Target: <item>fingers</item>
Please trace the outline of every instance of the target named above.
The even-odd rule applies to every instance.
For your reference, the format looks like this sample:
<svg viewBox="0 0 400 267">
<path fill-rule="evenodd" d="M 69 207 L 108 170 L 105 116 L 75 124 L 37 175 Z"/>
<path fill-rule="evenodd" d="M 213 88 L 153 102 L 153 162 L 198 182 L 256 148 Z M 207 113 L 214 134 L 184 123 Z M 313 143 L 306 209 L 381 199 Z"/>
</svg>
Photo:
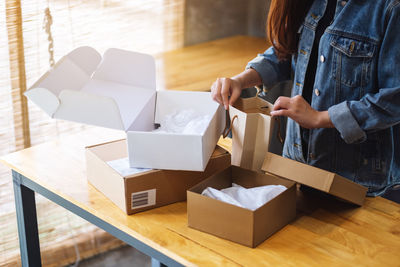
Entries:
<svg viewBox="0 0 400 267">
<path fill-rule="evenodd" d="M 211 95 L 213 100 L 223 105 L 226 110 L 230 109 L 229 108 L 229 97 L 231 93 L 232 89 L 231 87 L 232 85 L 232 80 L 228 78 L 218 78 L 213 84 L 211 88 Z M 238 97 L 237 95 L 236 98 Z"/>
<path fill-rule="evenodd" d="M 211 87 L 211 95 L 213 100 L 223 105 L 226 110 L 230 109 L 229 108 L 229 105 L 234 103 L 240 96 L 242 89 L 241 85 L 239 81 L 233 78 L 218 78 L 213 84 Z"/>
<path fill-rule="evenodd" d="M 270 113 L 272 117 L 278 116 L 282 116 L 291 117 L 292 113 L 292 111 L 291 110 L 281 109 L 279 110 L 273 111 Z"/>
<path fill-rule="evenodd" d="M 290 105 L 290 103 L 291 99 L 289 97 L 285 97 L 281 96 L 275 102 L 273 107 L 273 111 L 275 111 L 283 109 L 289 109 Z"/>
<path fill-rule="evenodd" d="M 240 96 L 241 94 L 241 89 L 239 88 L 240 89 L 236 88 L 232 88 L 232 93 L 230 97 L 229 104 L 229 105 L 233 105 Z"/>
<path fill-rule="evenodd" d="M 279 116 L 285 116 L 290 118 L 298 123 L 301 127 L 308 128 L 312 128 L 319 127 L 320 123 L 321 114 L 325 116 L 327 115 L 325 113 L 321 113 L 313 109 L 310 105 L 300 94 L 291 98 L 283 97 L 278 98 L 274 105 L 273 110 L 271 113 L 272 117 Z"/>
<path fill-rule="evenodd" d="M 221 95 L 222 99 L 222 103 L 227 111 L 229 108 L 229 99 L 231 84 L 231 80 L 229 79 L 224 78 L 222 82 Z"/>
<path fill-rule="evenodd" d="M 221 104 L 223 104 L 222 102 L 221 93 L 221 89 L 222 85 L 221 80 L 219 77 L 213 84 L 211 88 L 211 95 L 213 100 Z"/>
<path fill-rule="evenodd" d="M 272 110 L 270 114 L 273 116 L 286 116 L 290 117 L 292 115 L 291 104 L 291 98 L 287 97 L 280 96 L 275 102 Z"/>
</svg>

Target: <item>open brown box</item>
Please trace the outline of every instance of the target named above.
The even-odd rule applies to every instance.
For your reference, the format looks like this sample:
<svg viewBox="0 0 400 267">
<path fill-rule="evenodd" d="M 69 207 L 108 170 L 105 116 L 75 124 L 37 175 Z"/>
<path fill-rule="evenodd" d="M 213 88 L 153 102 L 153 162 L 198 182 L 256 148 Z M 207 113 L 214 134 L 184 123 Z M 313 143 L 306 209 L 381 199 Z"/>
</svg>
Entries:
<svg viewBox="0 0 400 267">
<path fill-rule="evenodd" d="M 217 146 L 204 172 L 196 171 L 154 170 L 146 170 L 142 172 L 125 176 L 121 174 L 106 163 L 109 161 L 128 157 L 127 146 L 126 140 L 115 141 L 86 147 L 86 154 L 87 176 L 90 183 L 112 201 L 116 205 L 128 214 L 128 215 L 177 202 L 186 200 L 186 190 L 215 173 L 224 169 L 229 166 L 231 161 L 230 154 L 222 148 Z"/>
<path fill-rule="evenodd" d="M 238 167 L 232 166 L 214 175 L 198 184 L 187 191 L 187 198 L 188 226 L 250 247 L 255 247 L 295 218 L 296 212 L 296 190 L 295 181 L 335 196 L 341 199 L 359 206 L 363 204 L 367 189 L 362 186 L 336 174 L 267 152 L 262 168 L 266 173 L 259 173 Z M 232 181 L 247 188 L 273 184 L 285 185 L 288 189 L 258 209 L 253 211 L 239 207 L 201 195 L 202 191 L 209 186 L 219 190 L 232 186 Z"/>
<path fill-rule="evenodd" d="M 224 170 L 210 177 L 187 191 L 187 200 L 188 226 L 250 247 L 255 247 L 295 218 L 296 212 L 296 187 L 294 182 L 269 174 L 264 174 L 235 166 L 230 166 Z M 209 186 L 219 190 L 224 188 L 231 187 L 233 182 L 247 188 L 268 185 L 284 185 L 288 189 L 270 201 L 254 211 L 236 206 L 205 196 L 201 195 L 202 191 Z"/>
</svg>

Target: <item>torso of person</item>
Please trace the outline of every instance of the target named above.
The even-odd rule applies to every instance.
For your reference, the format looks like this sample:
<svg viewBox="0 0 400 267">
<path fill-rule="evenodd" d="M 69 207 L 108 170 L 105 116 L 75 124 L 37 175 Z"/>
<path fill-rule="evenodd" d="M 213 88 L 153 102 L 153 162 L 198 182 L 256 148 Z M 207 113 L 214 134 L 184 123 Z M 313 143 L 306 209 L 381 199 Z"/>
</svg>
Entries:
<svg viewBox="0 0 400 267">
<path fill-rule="evenodd" d="M 396 40 L 394 36 L 400 34 L 400 29 L 396 31 L 392 24 L 399 20 L 398 9 L 399 1 L 370 1 L 352 0 L 348 1 L 326 0 L 315 0 L 298 31 L 299 36 L 298 51 L 293 57 L 291 64 L 294 75 L 292 96 L 302 95 L 315 110 L 324 111 L 337 104 L 336 109 L 329 114 L 344 118 L 341 132 L 336 129 L 302 129 L 295 121 L 288 119 L 287 131 L 283 154 L 286 157 L 337 173 L 369 188 L 368 195 L 380 195 L 389 187 L 400 183 L 400 114 L 400 71 L 395 63 L 400 61 L 400 53 L 395 44 L 390 42 Z M 346 123 L 348 123 L 349 134 L 346 133 Z M 352 115 L 345 114 L 348 109 Z"/>
</svg>

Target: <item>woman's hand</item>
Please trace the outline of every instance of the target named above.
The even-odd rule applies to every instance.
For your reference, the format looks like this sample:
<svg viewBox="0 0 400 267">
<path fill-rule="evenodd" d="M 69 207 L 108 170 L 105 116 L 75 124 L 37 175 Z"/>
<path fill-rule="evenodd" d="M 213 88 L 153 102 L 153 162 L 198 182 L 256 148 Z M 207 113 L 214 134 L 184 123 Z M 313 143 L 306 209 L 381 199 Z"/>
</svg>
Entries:
<svg viewBox="0 0 400 267">
<path fill-rule="evenodd" d="M 227 110 L 229 109 L 229 105 L 233 104 L 239 97 L 241 93 L 242 89 L 242 85 L 241 85 L 240 81 L 234 78 L 219 78 L 212 84 L 211 89 L 211 95 L 213 100 L 219 103 L 224 105 L 225 109 Z"/>
<path fill-rule="evenodd" d="M 271 113 L 272 116 L 285 116 L 289 117 L 298 123 L 301 127 L 310 129 L 315 128 L 334 128 L 329 116 L 328 111 L 318 111 L 312 108 L 306 100 L 302 96 L 298 95 L 292 98 L 286 97 L 280 97 L 275 101 L 273 109 Z"/>
<path fill-rule="evenodd" d="M 239 97 L 243 88 L 246 88 L 262 84 L 261 76 L 260 76 L 255 69 L 250 68 L 235 76 L 231 78 L 219 78 L 212 84 L 211 89 L 211 95 L 213 99 L 219 103 L 224 105 L 225 109 L 228 110 L 230 105 L 234 104 Z"/>
</svg>

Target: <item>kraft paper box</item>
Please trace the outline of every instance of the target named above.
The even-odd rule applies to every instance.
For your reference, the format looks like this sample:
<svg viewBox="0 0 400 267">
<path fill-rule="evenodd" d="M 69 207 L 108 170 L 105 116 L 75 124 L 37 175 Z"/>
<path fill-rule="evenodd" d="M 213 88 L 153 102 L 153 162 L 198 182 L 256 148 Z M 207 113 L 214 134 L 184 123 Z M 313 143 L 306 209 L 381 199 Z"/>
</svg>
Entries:
<svg viewBox="0 0 400 267">
<path fill-rule="evenodd" d="M 187 194 L 188 212 L 188 223 L 190 227 L 251 247 L 254 247 L 295 218 L 296 210 L 296 192 L 295 181 L 335 196 L 340 199 L 359 206 L 363 204 L 367 192 L 366 188 L 339 175 L 268 152 L 262 166 L 263 174 L 238 167 L 232 166 L 221 172 L 214 175 L 188 190 Z M 248 188 L 270 184 L 284 184 L 288 189 L 254 212 L 249 210 L 201 195 L 202 191 L 209 186 L 219 190 L 231 186 L 233 182 Z"/>
<path fill-rule="evenodd" d="M 225 125 L 225 114 L 222 107 L 211 99 L 210 92 L 156 91 L 156 72 L 155 61 L 152 56 L 113 48 L 106 51 L 103 57 L 94 49 L 90 47 L 79 47 L 65 56 L 50 70 L 41 77 L 25 94 L 32 101 L 53 118 L 67 120 L 126 131 L 127 135 L 130 166 L 157 169 L 188 170 L 200 171 L 204 170 L 222 132 Z M 190 135 L 153 132 L 155 125 L 163 121 L 166 115 L 182 109 L 191 109 L 200 115 L 208 115 L 211 119 L 209 124 L 204 133 Z"/>
<path fill-rule="evenodd" d="M 142 169 L 130 168 L 126 160 L 125 164 L 122 168 L 118 168 L 124 161 L 128 155 L 127 152 L 126 139 L 92 146 L 86 148 L 87 177 L 89 182 L 113 202 L 117 206 L 128 214 L 132 214 L 177 202 L 186 200 L 186 190 L 206 178 L 230 165 L 230 154 L 220 147 L 216 147 L 204 172 L 188 171 L 160 170 Z"/>
<path fill-rule="evenodd" d="M 327 193 L 346 201 L 359 206 L 362 205 L 366 196 L 367 188 L 351 181 L 337 174 L 327 171 L 305 164 L 268 152 L 264 161 L 262 168 L 265 171 L 276 175 L 311 187 Z"/>
<path fill-rule="evenodd" d="M 232 163 L 233 165 L 257 171 L 261 171 L 261 169 L 265 156 L 268 151 L 273 132 L 274 122 L 270 115 L 273 105 L 259 97 L 246 98 L 240 98 L 235 102 L 233 106 L 230 106 L 229 113 L 231 121 L 232 133 Z"/>
<path fill-rule="evenodd" d="M 231 166 L 222 171 L 201 182 L 187 191 L 187 203 L 188 223 L 189 227 L 250 247 L 255 247 L 286 225 L 295 218 L 296 212 L 296 187 L 294 182 L 273 175 L 260 173 L 235 166 Z M 283 185 L 288 188 L 283 192 L 256 210 L 254 211 L 233 205 L 205 196 L 201 195 L 202 191 L 208 187 L 212 187 L 219 190 L 232 186 L 232 182 L 247 188 L 268 185 Z"/>
</svg>

